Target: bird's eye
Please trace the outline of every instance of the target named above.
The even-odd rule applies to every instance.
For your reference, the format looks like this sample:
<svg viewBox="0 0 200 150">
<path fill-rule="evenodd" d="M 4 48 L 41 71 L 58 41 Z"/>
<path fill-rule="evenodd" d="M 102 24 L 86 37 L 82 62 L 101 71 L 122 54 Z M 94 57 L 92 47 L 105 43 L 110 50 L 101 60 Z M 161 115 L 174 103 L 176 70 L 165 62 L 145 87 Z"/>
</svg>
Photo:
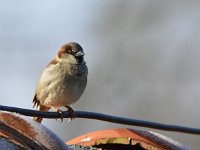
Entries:
<svg viewBox="0 0 200 150">
<path fill-rule="evenodd" d="M 77 54 L 72 50 L 70 49 L 66 52 L 72 55 L 73 55 Z"/>
</svg>

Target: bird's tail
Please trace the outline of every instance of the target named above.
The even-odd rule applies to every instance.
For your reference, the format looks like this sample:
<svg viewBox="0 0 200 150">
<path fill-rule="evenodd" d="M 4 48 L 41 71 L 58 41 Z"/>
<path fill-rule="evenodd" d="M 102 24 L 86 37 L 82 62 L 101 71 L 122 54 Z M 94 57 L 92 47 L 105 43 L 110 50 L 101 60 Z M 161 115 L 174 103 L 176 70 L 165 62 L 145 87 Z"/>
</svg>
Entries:
<svg viewBox="0 0 200 150">
<path fill-rule="evenodd" d="M 37 108 L 40 108 L 37 110 L 46 112 L 50 109 L 48 107 L 42 106 L 41 105 Z M 34 117 L 33 120 L 38 122 L 41 123 L 43 118 L 41 117 Z"/>
</svg>

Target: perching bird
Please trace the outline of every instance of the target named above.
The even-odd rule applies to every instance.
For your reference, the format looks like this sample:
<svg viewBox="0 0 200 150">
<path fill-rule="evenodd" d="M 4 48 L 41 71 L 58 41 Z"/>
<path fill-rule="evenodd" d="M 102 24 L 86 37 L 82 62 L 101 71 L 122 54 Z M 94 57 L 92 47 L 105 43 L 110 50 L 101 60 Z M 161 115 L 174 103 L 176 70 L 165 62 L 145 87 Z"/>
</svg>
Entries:
<svg viewBox="0 0 200 150">
<path fill-rule="evenodd" d="M 65 44 L 59 49 L 57 54 L 55 58 L 47 65 L 42 74 L 37 85 L 35 95 L 33 100 L 34 106 L 36 106 L 38 110 L 43 111 L 48 111 L 49 109 L 53 109 L 61 114 L 61 120 L 62 118 L 62 111 L 58 108 L 63 106 L 67 108 L 73 116 L 73 109 L 69 105 L 77 101 L 81 96 L 86 87 L 88 70 L 86 63 L 84 60 L 84 53 L 82 48 L 79 44 L 74 42 L 69 43 Z M 42 117 L 34 117 L 33 120 L 40 122 L 42 121 Z"/>
</svg>

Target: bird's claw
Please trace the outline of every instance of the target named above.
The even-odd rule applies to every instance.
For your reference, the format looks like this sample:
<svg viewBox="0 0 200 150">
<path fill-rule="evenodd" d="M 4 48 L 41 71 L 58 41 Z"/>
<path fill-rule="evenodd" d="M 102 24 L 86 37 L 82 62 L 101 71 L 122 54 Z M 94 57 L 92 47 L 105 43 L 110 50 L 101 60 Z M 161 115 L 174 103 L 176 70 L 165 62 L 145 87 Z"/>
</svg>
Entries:
<svg viewBox="0 0 200 150">
<path fill-rule="evenodd" d="M 68 110 L 70 114 L 70 120 L 69 118 L 68 123 L 70 123 L 75 117 L 75 113 L 73 109 L 69 106 L 66 106 L 66 107 Z"/>
<path fill-rule="evenodd" d="M 75 117 L 75 114 L 73 109 L 71 107 L 67 106 L 64 106 L 67 108 L 70 115 L 70 119 L 68 121 L 69 124 Z M 58 108 L 58 109 L 55 110 L 60 114 L 61 123 L 62 122 L 63 122 L 64 115 L 63 111 Z M 54 109 L 55 109 L 55 108 L 54 107 Z"/>
<path fill-rule="evenodd" d="M 58 109 L 57 110 L 57 111 L 60 115 L 61 122 L 63 122 L 64 115 L 62 110 Z"/>
</svg>

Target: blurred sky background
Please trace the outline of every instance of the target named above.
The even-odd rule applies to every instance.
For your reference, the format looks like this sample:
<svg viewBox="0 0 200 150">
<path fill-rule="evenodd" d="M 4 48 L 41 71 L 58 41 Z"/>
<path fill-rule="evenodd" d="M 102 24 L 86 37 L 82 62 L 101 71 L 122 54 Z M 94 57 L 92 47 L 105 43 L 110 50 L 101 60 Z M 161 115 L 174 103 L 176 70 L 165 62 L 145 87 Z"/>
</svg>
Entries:
<svg viewBox="0 0 200 150">
<path fill-rule="evenodd" d="M 170 124 L 176 124 L 200 128 L 200 122 L 199 118 L 200 112 L 200 28 L 200 1 L 193 0 L 183 1 L 135 0 L 80 0 L 72 1 L 62 0 L 58 1 L 48 0 L 39 1 L 39 0 L 30 1 L 20 0 L 16 1 L 12 0 L 0 0 L 0 66 L 1 70 L 0 77 L 0 105 L 13 106 L 32 109 L 32 99 L 34 95 L 36 85 L 43 69 L 55 55 L 59 47 L 66 42 L 71 41 L 75 41 L 82 45 L 86 53 L 85 58 L 89 68 L 88 85 L 82 97 L 72 108 L 76 110 L 94 111 L 114 115 L 142 119 Z M 125 126 L 93 120 L 81 119 L 76 119 L 67 125 L 68 118 L 62 123 L 58 120 L 50 120 L 44 119 L 43 124 L 52 130 L 65 141 L 73 138 L 79 135 L 97 130 L 112 128 L 136 128 L 138 127 Z M 192 149 L 198 149 L 200 140 L 199 136 L 186 134 L 158 131 L 160 130 L 153 130 L 170 137 L 188 146 Z M 152 129 L 141 128 L 145 130 L 152 130 Z"/>
</svg>

